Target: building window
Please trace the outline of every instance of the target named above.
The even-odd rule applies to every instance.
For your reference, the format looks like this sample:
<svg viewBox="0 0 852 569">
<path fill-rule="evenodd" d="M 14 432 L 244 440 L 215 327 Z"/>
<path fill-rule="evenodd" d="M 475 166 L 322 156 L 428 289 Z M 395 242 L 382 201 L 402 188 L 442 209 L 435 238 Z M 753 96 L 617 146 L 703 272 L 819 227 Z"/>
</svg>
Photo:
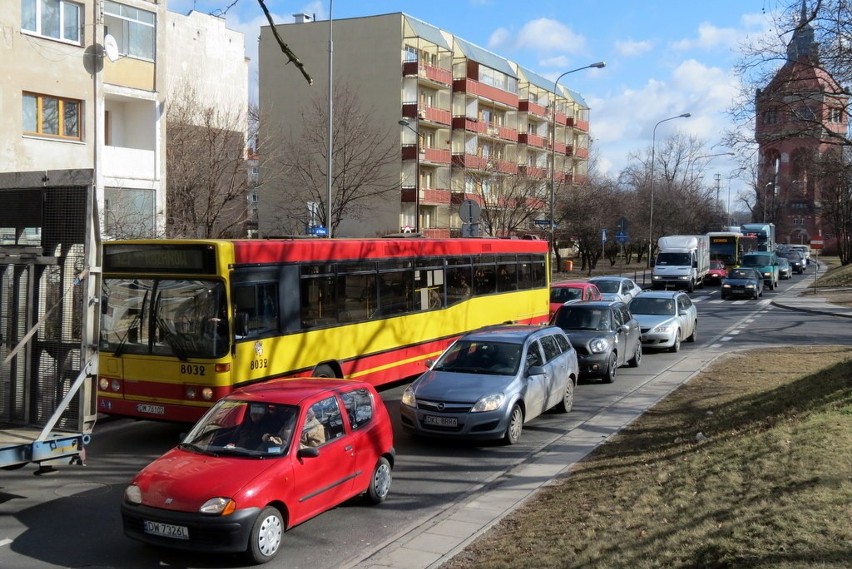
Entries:
<svg viewBox="0 0 852 569">
<path fill-rule="evenodd" d="M 156 14 L 114 2 L 110 0 L 106 0 L 104 4 L 105 18 L 105 34 L 111 34 L 115 39 L 121 55 L 144 60 L 155 61 L 155 28 Z"/>
<path fill-rule="evenodd" d="M 117 188 L 106 187 L 104 191 L 104 230 L 112 238 L 154 238 L 154 218 L 155 192 L 149 189 Z"/>
<path fill-rule="evenodd" d="M 78 100 L 60 98 L 30 93 L 23 93 L 23 130 L 24 134 L 55 137 L 64 139 L 81 140 L 82 110 L 82 102 Z"/>
<path fill-rule="evenodd" d="M 81 5 L 63 0 L 21 0 L 21 25 L 23 30 L 43 36 L 70 42 L 80 45 L 82 24 L 81 20 L 82 12 Z"/>
<path fill-rule="evenodd" d="M 764 125 L 770 125 L 777 124 L 778 120 L 777 111 L 774 109 L 770 109 L 762 112 L 762 120 Z"/>
<path fill-rule="evenodd" d="M 794 216 L 792 220 L 794 226 L 795 225 L 804 225 L 804 218 L 800 216 Z"/>
<path fill-rule="evenodd" d="M 829 122 L 838 123 L 843 123 L 843 113 L 842 109 L 838 108 L 829 108 L 828 111 L 829 116 L 828 117 Z"/>
</svg>

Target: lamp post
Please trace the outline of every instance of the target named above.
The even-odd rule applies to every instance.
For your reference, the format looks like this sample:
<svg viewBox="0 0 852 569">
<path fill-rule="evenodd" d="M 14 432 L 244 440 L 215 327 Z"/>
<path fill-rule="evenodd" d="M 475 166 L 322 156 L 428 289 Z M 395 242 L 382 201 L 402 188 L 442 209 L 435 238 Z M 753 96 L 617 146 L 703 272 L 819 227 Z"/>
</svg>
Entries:
<svg viewBox="0 0 852 569">
<path fill-rule="evenodd" d="M 328 140 L 327 155 L 327 184 L 326 223 L 327 237 L 332 239 L 332 223 L 331 219 L 332 211 L 332 190 L 333 168 L 333 87 L 332 83 L 333 77 L 333 35 L 332 20 L 333 0 L 329 0 L 328 50 L 328 99 L 327 136 Z"/>
<path fill-rule="evenodd" d="M 415 135 L 415 177 L 414 192 L 415 196 L 414 203 L 414 234 L 420 233 L 419 210 L 419 193 L 420 155 L 420 144 L 419 121 L 419 116 L 415 120 L 415 125 L 412 129 L 408 119 L 402 119 L 398 121 L 398 124 L 411 130 Z"/>
<path fill-rule="evenodd" d="M 600 61 L 588 65 L 567 71 L 558 76 L 554 83 L 554 98 L 551 110 L 551 163 L 549 195 L 549 242 L 551 253 L 555 255 L 556 249 L 555 245 L 554 230 L 555 174 L 556 165 L 555 160 L 556 122 L 556 106 L 558 94 L 558 83 L 566 75 L 579 71 L 591 68 L 604 68 L 607 63 Z M 555 272 L 557 268 L 552 266 L 550 272 Z"/>
<path fill-rule="evenodd" d="M 688 118 L 692 115 L 689 113 L 682 114 L 666 118 L 661 120 L 656 123 L 652 132 L 652 149 L 650 175 L 650 202 L 649 225 L 649 240 L 648 267 L 650 267 L 653 244 L 653 217 L 654 195 L 654 177 L 655 155 L 655 140 L 656 130 L 659 125 L 665 122 L 680 118 Z"/>
</svg>

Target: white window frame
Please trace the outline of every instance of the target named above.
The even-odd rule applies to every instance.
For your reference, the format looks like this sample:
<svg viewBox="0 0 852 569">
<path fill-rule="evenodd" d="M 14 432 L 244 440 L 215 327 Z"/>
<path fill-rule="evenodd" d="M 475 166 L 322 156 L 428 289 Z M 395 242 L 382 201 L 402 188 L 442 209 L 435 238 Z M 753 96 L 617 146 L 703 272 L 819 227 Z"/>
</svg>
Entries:
<svg viewBox="0 0 852 569">
<path fill-rule="evenodd" d="M 66 0 L 21 0 L 21 28 L 23 32 L 75 45 L 82 45 L 84 35 L 83 30 L 84 6 L 79 3 Z M 43 29 L 43 8 L 46 3 L 56 5 L 59 10 L 58 18 L 59 22 L 59 35 L 55 36 L 45 33 Z M 76 33 L 76 37 L 72 38 L 65 37 L 65 32 L 68 27 L 65 22 L 67 12 L 70 7 L 75 7 L 77 15 L 76 23 L 72 28 Z M 27 5 L 30 5 L 29 9 L 35 13 L 35 29 L 26 28 L 24 20 Z"/>
<path fill-rule="evenodd" d="M 112 35 L 116 39 L 120 55 L 145 61 L 156 62 L 157 20 L 157 13 L 137 8 L 111 0 L 105 0 L 104 5 L 104 13 L 105 33 Z M 135 26 L 150 28 L 152 32 L 151 36 L 150 55 L 132 51 L 133 36 L 133 30 Z M 142 13 L 150 15 L 150 23 L 138 17 L 134 17 L 132 13 Z M 115 29 L 115 21 L 120 24 L 121 30 Z"/>
</svg>

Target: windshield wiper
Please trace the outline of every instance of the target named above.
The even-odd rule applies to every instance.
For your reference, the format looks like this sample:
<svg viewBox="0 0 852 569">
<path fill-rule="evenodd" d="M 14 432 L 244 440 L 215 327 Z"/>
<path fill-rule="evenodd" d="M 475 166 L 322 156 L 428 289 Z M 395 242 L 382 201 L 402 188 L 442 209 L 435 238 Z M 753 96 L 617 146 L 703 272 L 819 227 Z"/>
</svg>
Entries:
<svg viewBox="0 0 852 569">
<path fill-rule="evenodd" d="M 214 452 L 201 448 L 200 446 L 193 443 L 188 443 L 184 442 L 179 444 L 178 448 L 195 452 L 202 454 L 214 456 L 218 456 L 218 454 Z"/>
<path fill-rule="evenodd" d="M 163 340 L 167 343 L 180 361 L 188 362 L 188 358 L 184 349 L 180 342 L 172 332 L 168 328 L 162 318 L 157 318 L 157 327 L 162 336 Z"/>
</svg>

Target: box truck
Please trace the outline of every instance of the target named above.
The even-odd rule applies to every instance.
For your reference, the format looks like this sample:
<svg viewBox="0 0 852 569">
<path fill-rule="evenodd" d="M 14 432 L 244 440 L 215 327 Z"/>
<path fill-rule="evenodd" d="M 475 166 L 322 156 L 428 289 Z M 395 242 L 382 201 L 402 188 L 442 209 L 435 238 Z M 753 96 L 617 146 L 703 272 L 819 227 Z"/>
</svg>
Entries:
<svg viewBox="0 0 852 569">
<path fill-rule="evenodd" d="M 697 286 L 703 287 L 710 263 L 709 240 L 708 235 L 673 235 L 660 237 L 658 241 L 658 251 L 653 268 L 652 285 L 653 289 L 678 288 L 683 288 L 690 292 Z"/>
</svg>

